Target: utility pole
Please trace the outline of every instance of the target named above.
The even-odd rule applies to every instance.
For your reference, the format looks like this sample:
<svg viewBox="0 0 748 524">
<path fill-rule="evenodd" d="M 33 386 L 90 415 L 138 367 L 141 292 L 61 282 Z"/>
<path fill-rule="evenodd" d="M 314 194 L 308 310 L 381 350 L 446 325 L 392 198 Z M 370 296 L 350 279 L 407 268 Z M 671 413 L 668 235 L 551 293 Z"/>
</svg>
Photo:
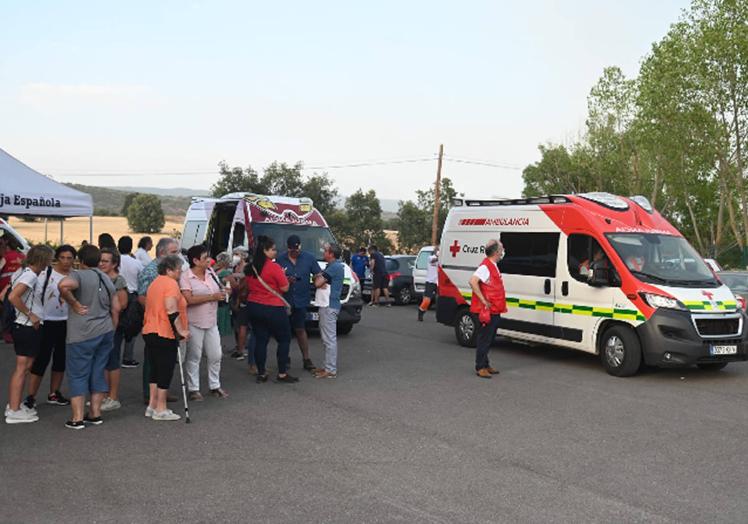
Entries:
<svg viewBox="0 0 748 524">
<path fill-rule="evenodd" d="M 440 203 L 441 181 L 441 176 L 444 146 L 441 143 L 439 151 L 436 182 L 434 196 L 434 208 L 432 224 L 432 231 L 431 242 L 432 246 L 437 246 L 437 234 L 439 219 Z"/>
</svg>

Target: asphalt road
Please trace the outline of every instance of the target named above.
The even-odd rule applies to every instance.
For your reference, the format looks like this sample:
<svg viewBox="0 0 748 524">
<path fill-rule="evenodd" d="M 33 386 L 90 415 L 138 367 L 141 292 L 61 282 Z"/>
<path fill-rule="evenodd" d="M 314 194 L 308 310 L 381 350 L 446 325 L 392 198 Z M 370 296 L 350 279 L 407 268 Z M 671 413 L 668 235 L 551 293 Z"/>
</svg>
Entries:
<svg viewBox="0 0 748 524">
<path fill-rule="evenodd" d="M 192 404 L 192 425 L 145 420 L 140 397 L 140 370 L 124 370 L 123 408 L 106 416 L 104 425 L 76 432 L 63 427 L 69 409 L 42 405 L 38 424 L 0 426 L 0 522 L 592 522 L 748 522 L 748 364 L 732 364 L 721 372 L 651 371 L 633 378 L 619 379 L 605 375 L 594 356 L 549 347 L 534 348 L 498 343 L 490 356 L 502 374 L 488 381 L 472 373 L 473 353 L 455 344 L 453 332 L 428 316 L 424 324 L 415 323 L 415 307 L 366 310 L 363 322 L 341 341 L 339 379 L 318 381 L 298 370 L 299 352 L 293 349 L 294 371 L 303 378 L 297 385 L 255 384 L 246 373 L 246 364 L 225 359 L 223 377 L 231 398 Z M 13 349 L 0 344 L 0 397 L 4 405 Z M 314 362 L 321 361 L 321 340 L 312 337 Z"/>
</svg>

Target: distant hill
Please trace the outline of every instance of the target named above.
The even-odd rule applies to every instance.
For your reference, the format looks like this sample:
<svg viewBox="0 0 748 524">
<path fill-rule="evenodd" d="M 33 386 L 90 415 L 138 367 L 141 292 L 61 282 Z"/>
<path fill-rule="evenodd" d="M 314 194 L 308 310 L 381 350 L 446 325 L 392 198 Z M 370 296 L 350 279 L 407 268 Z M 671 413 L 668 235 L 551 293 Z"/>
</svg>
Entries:
<svg viewBox="0 0 748 524">
<path fill-rule="evenodd" d="M 210 191 L 186 188 L 164 188 L 125 186 L 110 187 L 88 186 L 77 184 L 66 184 L 71 187 L 89 194 L 92 196 L 97 214 L 119 215 L 126 195 L 135 192 L 149 194 L 154 194 L 160 197 L 165 215 L 184 216 L 193 196 L 210 196 Z M 382 210 L 382 215 L 385 220 L 395 217 L 399 209 L 399 200 L 391 199 L 379 199 Z M 343 207 L 347 196 L 340 196 L 337 203 L 338 207 Z"/>
<path fill-rule="evenodd" d="M 94 203 L 95 214 L 102 215 L 102 214 L 119 215 L 126 196 L 132 192 L 148 193 L 142 188 L 132 188 L 132 191 L 116 189 L 105 187 L 90 186 L 75 184 L 66 184 L 73 188 L 91 195 Z M 158 195 L 161 201 L 162 207 L 165 215 L 184 216 L 191 202 L 191 196 L 176 196 Z M 174 194 L 170 188 L 165 190 L 169 194 Z"/>
<path fill-rule="evenodd" d="M 211 191 L 207 189 L 201 190 L 202 189 L 180 188 L 162 188 L 150 187 L 114 186 L 110 188 L 127 192 L 137 192 L 165 196 L 188 197 L 197 196 L 211 196 Z"/>
</svg>

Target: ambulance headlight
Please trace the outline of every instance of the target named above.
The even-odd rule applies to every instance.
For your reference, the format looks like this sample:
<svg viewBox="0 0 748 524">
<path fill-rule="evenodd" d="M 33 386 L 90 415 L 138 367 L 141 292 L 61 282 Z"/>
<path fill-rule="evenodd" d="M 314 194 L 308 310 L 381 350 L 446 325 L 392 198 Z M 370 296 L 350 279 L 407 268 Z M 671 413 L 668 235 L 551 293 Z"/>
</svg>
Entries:
<svg viewBox="0 0 748 524">
<path fill-rule="evenodd" d="M 678 300 L 670 297 L 651 293 L 640 293 L 642 299 L 651 307 L 656 309 L 659 308 L 664 308 L 678 310 L 687 310 L 684 304 Z"/>
</svg>

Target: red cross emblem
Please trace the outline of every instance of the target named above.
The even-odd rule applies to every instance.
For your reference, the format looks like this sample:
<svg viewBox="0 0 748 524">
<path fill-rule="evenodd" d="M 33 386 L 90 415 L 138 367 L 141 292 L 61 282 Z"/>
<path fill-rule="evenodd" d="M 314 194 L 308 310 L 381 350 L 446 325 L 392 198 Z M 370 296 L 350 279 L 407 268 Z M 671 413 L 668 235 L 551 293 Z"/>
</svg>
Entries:
<svg viewBox="0 0 748 524">
<path fill-rule="evenodd" d="M 705 291 L 702 291 L 702 294 L 710 301 L 714 300 L 713 299 L 713 293 Z"/>
<path fill-rule="evenodd" d="M 451 253 L 453 258 L 456 258 L 457 252 L 458 254 L 460 250 L 460 246 L 458 240 L 455 240 L 453 245 L 449 247 L 449 249 Z"/>
</svg>

